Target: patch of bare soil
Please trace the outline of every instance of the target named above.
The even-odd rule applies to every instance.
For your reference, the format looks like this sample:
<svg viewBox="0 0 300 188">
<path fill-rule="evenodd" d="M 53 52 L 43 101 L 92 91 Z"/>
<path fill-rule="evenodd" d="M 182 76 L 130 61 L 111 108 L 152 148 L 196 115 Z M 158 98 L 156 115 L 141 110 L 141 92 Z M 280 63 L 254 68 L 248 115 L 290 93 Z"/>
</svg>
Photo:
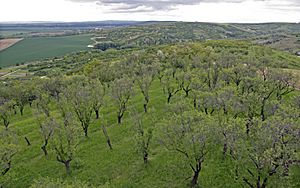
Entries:
<svg viewBox="0 0 300 188">
<path fill-rule="evenodd" d="M 0 42 L 0 51 L 1 51 L 12 46 L 17 43 L 21 41 L 22 40 L 24 39 L 22 38 L 12 38 L 10 39 L 1 39 Z"/>
</svg>

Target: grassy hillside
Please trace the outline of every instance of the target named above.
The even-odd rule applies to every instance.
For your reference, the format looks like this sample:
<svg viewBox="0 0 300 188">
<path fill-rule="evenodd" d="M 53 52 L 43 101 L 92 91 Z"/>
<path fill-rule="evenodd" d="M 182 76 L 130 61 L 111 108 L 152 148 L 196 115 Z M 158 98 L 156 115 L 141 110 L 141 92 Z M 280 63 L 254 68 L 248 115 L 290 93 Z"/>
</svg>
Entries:
<svg viewBox="0 0 300 188">
<path fill-rule="evenodd" d="M 43 59 L 51 57 L 60 56 L 64 55 L 68 53 L 79 51 L 87 49 L 87 45 L 92 41 L 90 40 L 91 36 L 89 35 L 73 35 L 75 36 L 53 37 L 47 37 L 27 38 L 15 45 L 7 49 L 0 52 L 0 66 L 2 67 L 6 66 L 19 64 Z"/>
<path fill-rule="evenodd" d="M 36 75 L 44 76 L 49 75 L 53 75 L 64 72 L 62 73 L 72 74 L 73 72 L 77 72 L 83 69 L 84 66 L 89 63 L 95 59 L 102 61 L 119 61 L 123 59 L 127 54 L 134 53 L 135 51 L 139 51 L 139 47 L 119 50 L 112 49 L 105 51 L 96 51 L 82 52 L 74 54 L 70 54 L 63 57 L 59 59 L 54 59 L 42 61 L 38 63 L 31 64 L 27 66 L 26 70 Z M 285 68 L 296 69 L 300 69 L 300 58 L 294 55 L 288 53 L 257 45 L 255 45 L 249 42 L 241 41 L 233 41 L 227 40 L 217 41 L 215 40 L 213 41 L 202 42 L 205 46 L 209 46 L 215 49 L 218 53 L 222 53 L 222 51 L 229 51 L 234 54 L 251 54 L 259 56 L 262 54 L 269 54 L 269 61 L 272 67 Z M 167 48 L 171 45 L 159 45 L 161 46 L 144 47 L 144 49 L 149 51 Z"/>
<path fill-rule="evenodd" d="M 190 148 L 187 152 L 192 153 L 192 157 L 197 156 L 199 147 L 189 147 L 194 143 L 204 139 L 209 149 L 202 164 L 199 179 L 199 187 L 239 188 L 247 185 L 243 180 L 244 175 L 255 183 L 254 174 L 268 177 L 267 187 L 299 187 L 300 167 L 292 164 L 286 177 L 283 174 L 281 163 L 276 168 L 279 153 L 289 154 L 297 160 L 299 159 L 298 143 L 299 139 L 299 91 L 295 91 L 292 84 L 293 78 L 281 71 L 282 68 L 293 68 L 295 73 L 300 69 L 300 60 L 295 56 L 246 42 L 226 41 L 209 41 L 202 43 L 186 43 L 153 47 L 140 50 L 110 50 L 103 52 L 83 52 L 66 56 L 60 60 L 29 66 L 39 76 L 29 76 L 22 79 L 8 79 L 0 86 L 0 107 L 10 101 L 15 105 L 7 110 L 12 114 L 8 130 L 17 135 L 14 141 L 18 151 L 13 157 L 10 170 L 4 176 L 0 176 L 0 183 L 7 187 L 50 187 L 57 187 L 63 183 L 79 187 L 188 187 L 193 174 L 190 164 L 194 164 L 194 160 L 190 160 L 189 156 L 168 148 L 163 143 L 168 136 L 175 140 L 184 136 L 189 129 L 180 129 L 186 122 L 176 123 L 176 118 L 181 118 L 185 113 L 198 114 L 207 121 L 196 124 L 196 128 L 213 133 L 206 138 L 194 136 L 188 139 L 183 148 Z M 105 87 L 105 94 L 100 111 L 100 118 L 96 119 L 93 111 L 88 138 L 84 136 L 79 120 L 73 115 L 74 119 L 66 119 L 75 122 L 80 134 L 75 137 L 79 140 L 71 164 L 71 174 L 67 176 L 63 163 L 58 163 L 54 137 L 50 139 L 48 147 L 49 155 L 45 157 L 41 148 L 44 143 L 40 120 L 39 116 L 45 113 L 38 108 L 49 110 L 51 118 L 56 119 L 58 123 L 63 125 L 65 118 L 62 108 L 75 114 L 72 101 L 77 96 L 82 100 L 97 87 Z M 136 116 L 134 112 L 143 117 L 143 136 L 150 130 L 154 132 L 150 144 L 148 163 L 144 164 L 143 158 L 138 149 L 136 120 L 141 116 Z M 120 90 L 114 90 L 117 81 L 132 79 L 128 82 L 120 82 L 119 88 L 124 89 L 127 84 L 134 84 L 130 90 L 131 95 L 121 124 L 117 123 L 118 105 L 114 96 Z M 144 97 L 139 89 L 139 79 L 153 79 L 149 92 L 150 100 L 147 113 L 143 112 Z M 240 142 L 228 146 L 228 153 L 223 156 L 223 132 L 229 136 L 232 130 L 239 133 L 232 137 Z M 286 150 L 279 150 L 269 139 L 278 136 L 276 131 L 288 135 L 282 139 L 287 139 Z M 26 100 L 24 114 L 20 115 L 19 108 L 21 103 L 17 97 L 36 96 L 31 108 Z M 112 144 L 112 150 L 108 148 L 102 128 L 104 124 Z M 173 94 L 170 104 L 167 103 L 168 91 L 166 87 L 168 80 Z M 179 136 L 169 135 L 170 130 L 179 130 Z M 265 111 L 266 119 L 261 120 L 261 105 Z M 75 67 L 67 66 L 74 61 L 80 62 Z M 88 100 L 83 100 L 84 107 L 91 105 Z M 251 124 L 250 133 L 246 133 L 249 120 Z M 183 88 L 188 88 L 192 88 L 188 96 Z M 257 142 L 247 142 L 252 138 L 260 138 Z M 276 175 L 270 175 L 275 169 L 269 169 L 275 164 Z M 5 132 L 5 128 L 1 122 L 0 133 Z M 41 78 L 40 70 L 45 72 L 46 78 Z M 263 157 L 251 158 L 253 153 Z M 25 136 L 32 145 L 26 145 Z M 256 160 L 263 162 L 256 166 Z M 97 92 L 91 99 L 101 94 Z M 292 135 L 286 130 L 295 131 Z M 27 95 L 20 95 L 23 91 Z M 0 108 L 0 114 L 4 111 Z"/>
<path fill-rule="evenodd" d="M 279 49 L 283 49 L 282 44 L 290 47 L 283 50 L 295 53 L 299 48 L 299 36 L 297 42 L 297 38 L 300 28 L 300 24 L 290 23 L 277 23 L 255 24 L 223 24 L 207 23 L 189 22 L 191 23 L 183 22 L 149 22 L 141 25 L 118 28 L 105 29 L 97 32 L 97 36 L 96 40 L 97 42 L 96 48 L 102 49 L 106 49 L 107 46 L 112 46 L 115 48 L 124 48 L 146 46 L 161 44 L 167 44 L 179 42 L 185 42 L 209 40 L 224 39 L 242 39 L 257 42 L 255 43 L 265 44 Z M 278 43 L 282 43 L 280 48 L 272 43 Z M 292 40 L 285 40 L 290 39 Z"/>
<path fill-rule="evenodd" d="M 54 152 L 45 158 L 41 149 L 42 141 L 39 128 L 31 108 L 26 107 L 24 116 L 16 115 L 12 120 L 12 124 L 10 128 L 20 135 L 19 145 L 20 149 L 14 160 L 13 167 L 6 180 L 8 187 L 27 187 L 42 178 L 58 179 L 62 178 L 66 181 L 71 182 L 75 180 L 97 187 L 187 187 L 188 183 L 187 179 L 191 173 L 188 166 L 186 165 L 184 157 L 168 151 L 160 145 L 160 141 L 163 129 L 159 124 L 155 126 L 149 120 L 145 126 L 155 130 L 155 137 L 151 145 L 150 162 L 146 167 L 136 152 L 135 143 L 134 125 L 128 113 L 125 114 L 125 118 L 122 125 L 117 125 L 116 120 L 116 110 L 112 102 L 108 102 L 101 113 L 107 122 L 107 129 L 113 146 L 113 150 L 109 150 L 104 136 L 100 126 L 104 124 L 103 117 L 98 120 L 94 119 L 89 131 L 90 133 L 89 138 L 81 138 L 80 144 L 76 152 L 76 159 L 72 165 L 72 172 L 71 176 L 66 176 L 63 165 L 56 161 Z M 216 153 L 211 153 L 207 156 L 208 160 L 203 167 L 199 184 L 203 187 L 226 187 L 230 188 L 237 187 L 241 187 L 241 183 L 233 179 L 234 174 L 231 160 L 222 160 L 221 148 L 218 148 Z M 152 99 L 149 105 L 155 111 L 153 115 L 158 119 L 166 118 L 165 115 L 167 108 L 165 104 L 165 96 L 157 79 L 151 88 L 150 94 Z M 136 96 L 131 100 L 129 108 L 135 108 L 142 112 L 142 97 L 136 88 Z M 298 179 L 300 174 L 300 170 L 292 168 L 290 179 L 292 188 L 300 185 Z M 285 187 L 285 182 L 278 182 L 275 177 L 270 179 L 270 187 Z M 28 147 L 24 139 L 25 135 L 30 140 L 32 145 Z M 52 113 L 58 113 L 56 110 Z"/>
<path fill-rule="evenodd" d="M 34 24 L 34 28 L 29 25 L 27 27 L 19 27 L 21 33 L 26 28 L 29 33 L 12 35 L 11 37 L 23 37 L 26 39 L 19 44 L 0 53 L 0 65 L 1 67 L 23 63 L 50 57 L 59 56 L 69 53 L 88 49 L 85 47 L 89 44 L 93 44 L 96 48 L 104 51 L 111 48 L 116 49 L 127 49 L 143 47 L 147 47 L 155 45 L 174 44 L 184 42 L 190 42 L 221 39 L 248 40 L 252 42 L 269 46 L 273 48 L 283 50 L 294 54 L 299 51 L 299 36 L 300 24 L 284 23 L 252 24 L 228 24 L 173 22 L 149 22 L 141 23 L 137 22 L 120 25 L 125 27 L 103 27 L 103 29 L 94 29 L 98 25 L 80 24 L 71 25 L 60 23 L 61 29 L 43 30 L 44 24 Z M 93 42 L 88 38 L 92 38 L 88 34 L 74 35 L 79 33 L 88 33 L 93 36 Z M 12 29 L 19 29 L 15 25 Z M 60 36 L 62 35 L 72 35 L 70 36 Z"/>
</svg>

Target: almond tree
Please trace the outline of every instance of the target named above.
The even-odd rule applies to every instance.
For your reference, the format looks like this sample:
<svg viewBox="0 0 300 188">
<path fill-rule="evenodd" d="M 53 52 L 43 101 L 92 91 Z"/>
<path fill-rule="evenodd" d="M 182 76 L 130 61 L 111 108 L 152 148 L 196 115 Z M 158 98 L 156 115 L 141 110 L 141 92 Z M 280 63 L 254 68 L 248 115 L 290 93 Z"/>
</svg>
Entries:
<svg viewBox="0 0 300 188">
<path fill-rule="evenodd" d="M 29 104 L 30 94 L 27 87 L 24 83 L 20 84 L 20 83 L 12 87 L 12 96 L 15 102 L 16 102 L 16 107 L 17 105 L 20 111 L 20 114 L 23 115 L 23 111 L 26 104 Z"/>
<path fill-rule="evenodd" d="M 89 83 L 90 85 L 91 93 L 92 97 L 91 95 L 93 109 L 95 113 L 96 117 L 96 119 L 99 119 L 99 113 L 100 109 L 103 105 L 104 104 L 105 86 L 102 85 L 100 81 L 96 80 L 94 80 Z"/>
<path fill-rule="evenodd" d="M 239 178 L 244 182 L 244 184 L 251 188 L 266 188 L 268 185 L 271 177 L 276 176 L 276 178 L 281 178 L 288 169 L 289 165 L 300 163 L 295 152 L 299 149 L 298 142 L 299 144 L 299 122 L 285 118 L 281 119 L 276 118 L 274 119 L 270 118 L 270 119 L 263 121 L 259 119 L 248 136 L 243 136 L 238 140 L 237 148 L 232 155 L 238 166 L 240 166 L 237 173 Z"/>
<path fill-rule="evenodd" d="M 70 86 L 64 91 L 64 94 L 68 102 L 75 113 L 77 118 L 80 122 L 83 130 L 86 137 L 88 137 L 88 129 L 91 122 L 91 118 L 93 110 L 94 110 L 93 105 L 94 103 L 92 93 L 92 85 L 88 84 L 88 82 L 84 80 L 86 78 L 74 78 L 74 83 Z"/>
<path fill-rule="evenodd" d="M 172 106 L 172 108 L 178 112 L 174 113 L 177 114 L 166 121 L 166 128 L 162 143 L 169 150 L 177 152 L 183 156 L 193 172 L 191 183 L 192 188 L 193 187 L 197 186 L 202 166 L 208 153 L 210 149 L 210 145 L 212 142 L 211 136 L 212 138 L 211 120 L 206 116 L 194 111 L 189 110 L 189 106 L 188 109 L 185 104 L 182 106 Z"/>
<path fill-rule="evenodd" d="M 18 151 L 16 139 L 16 137 L 14 133 L 10 131 L 6 130 L 5 130 L 0 133 L 0 177 L 3 176 L 8 173 L 12 166 L 12 160 Z M 0 187 L 2 186 L 0 182 Z"/>
<path fill-rule="evenodd" d="M 150 100 L 149 91 L 153 81 L 156 74 L 156 71 L 154 66 L 141 64 L 137 67 L 135 75 L 135 79 L 140 89 L 140 90 L 144 97 L 144 105 L 143 105 L 145 114 L 147 111 L 147 107 Z"/>
<path fill-rule="evenodd" d="M 42 151 L 43 151 L 45 156 L 48 156 L 48 148 L 47 148 L 49 144 L 50 139 L 53 137 L 54 132 L 56 124 L 54 119 L 50 117 L 39 117 L 38 116 L 37 121 L 40 127 L 40 131 L 43 139 L 43 145 L 41 147 Z"/>
<path fill-rule="evenodd" d="M 134 111 L 131 113 L 134 124 L 135 137 L 137 153 L 142 156 L 145 165 L 146 163 L 147 165 L 149 156 L 150 148 L 150 144 L 152 140 L 153 134 L 153 130 L 150 128 L 147 129 L 143 126 L 145 126 L 144 119 L 137 111 Z"/>
<path fill-rule="evenodd" d="M 14 102 L 10 101 L 12 100 L 5 99 L 0 97 L 0 120 L 4 121 L 3 122 L 3 124 L 6 130 L 7 130 L 10 123 L 10 120 L 13 113 L 13 108 Z"/>
<path fill-rule="evenodd" d="M 66 171 L 66 175 L 70 175 L 71 171 L 71 167 L 70 166 L 71 162 L 74 158 L 74 157 L 78 143 L 78 136 L 79 136 L 78 132 L 78 127 L 74 121 L 73 122 L 74 118 L 70 116 L 67 116 L 63 117 L 65 123 L 62 124 L 57 121 L 55 121 L 56 126 L 55 127 L 55 133 L 53 137 L 52 143 L 52 147 L 55 152 L 56 156 L 56 160 L 61 163 L 64 164 Z"/>
<path fill-rule="evenodd" d="M 181 89 L 185 92 L 185 96 L 188 97 L 190 92 L 192 89 L 191 85 L 192 83 L 192 75 L 190 71 L 179 71 L 176 76 L 176 78 L 178 82 L 179 84 L 180 82 L 180 85 Z"/>
<path fill-rule="evenodd" d="M 52 97 L 58 101 L 59 101 L 59 97 L 63 90 L 65 86 L 65 85 L 62 78 L 58 76 L 56 77 L 44 80 L 42 86 L 42 90 L 45 91 Z"/>
<path fill-rule="evenodd" d="M 43 139 L 43 144 L 41 148 L 45 156 L 49 155 L 48 154 L 47 145 L 48 147 L 49 142 L 52 137 L 54 133 L 54 126 L 55 126 L 53 118 L 51 116 L 50 111 L 50 107 L 51 99 L 49 94 L 41 89 L 42 88 L 38 88 L 37 91 L 37 98 L 34 103 L 35 108 L 34 115 L 36 119 L 38 126 L 39 126 L 41 135 Z"/>
<path fill-rule="evenodd" d="M 180 90 L 181 92 L 181 83 L 178 83 L 175 79 L 174 80 L 172 75 L 173 73 L 171 69 L 167 69 L 164 76 L 162 80 L 162 84 L 164 93 L 167 95 L 167 103 L 170 103 L 172 97 L 178 93 Z"/>
<path fill-rule="evenodd" d="M 50 117 L 51 113 L 50 112 L 50 108 L 51 98 L 49 94 L 41 89 L 42 88 L 38 88 L 36 93 L 37 93 L 36 95 L 37 97 L 34 103 L 34 105 L 39 113 L 41 113 L 45 115 L 46 117 Z"/>
<path fill-rule="evenodd" d="M 112 83 L 111 92 L 111 96 L 117 105 L 118 111 L 117 113 L 118 123 L 120 125 L 125 112 L 126 112 L 127 106 L 126 106 L 129 100 L 133 94 L 133 81 L 130 79 L 126 77 L 122 77 L 124 78 L 117 79 Z"/>
</svg>

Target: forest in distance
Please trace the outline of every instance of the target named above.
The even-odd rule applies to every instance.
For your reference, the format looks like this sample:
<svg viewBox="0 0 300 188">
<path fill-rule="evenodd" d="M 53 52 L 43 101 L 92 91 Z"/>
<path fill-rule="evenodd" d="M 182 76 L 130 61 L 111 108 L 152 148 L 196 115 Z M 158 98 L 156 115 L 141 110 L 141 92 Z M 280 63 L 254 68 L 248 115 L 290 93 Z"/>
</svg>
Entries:
<svg viewBox="0 0 300 188">
<path fill-rule="evenodd" d="M 0 187 L 251 187 L 300 187 L 299 179 L 300 103 L 299 80 L 300 58 L 292 54 L 246 41 L 226 40 L 210 40 L 201 42 L 185 42 L 121 49 L 83 51 L 23 66 L 24 71 L 28 71 L 27 76 L 2 78 L 0 85 L 0 106 L 1 130 L 0 159 L 1 164 Z"/>
</svg>

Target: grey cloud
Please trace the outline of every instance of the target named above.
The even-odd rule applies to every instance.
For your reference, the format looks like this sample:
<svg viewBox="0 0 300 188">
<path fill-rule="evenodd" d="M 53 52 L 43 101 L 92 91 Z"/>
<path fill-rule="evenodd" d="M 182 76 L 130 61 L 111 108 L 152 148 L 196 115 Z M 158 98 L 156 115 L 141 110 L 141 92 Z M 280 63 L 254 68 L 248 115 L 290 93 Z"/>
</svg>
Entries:
<svg viewBox="0 0 300 188">
<path fill-rule="evenodd" d="M 277 5 L 278 1 L 270 0 L 69 0 L 69 1 L 82 3 L 89 2 L 95 2 L 100 6 L 104 6 L 109 8 L 109 12 L 127 13 L 136 12 L 151 12 L 165 10 L 170 10 L 174 9 L 177 5 L 194 5 L 202 3 L 219 3 L 223 2 L 232 3 L 241 3 L 247 1 L 264 1 L 270 8 L 277 9 L 275 8 L 281 9 L 283 6 L 285 10 L 291 8 L 295 9 L 300 7 L 300 0 L 284 0 L 280 2 L 288 3 L 288 5 L 282 5 L 278 4 Z"/>
<path fill-rule="evenodd" d="M 121 13 L 134 12 L 150 12 L 162 10 L 170 10 L 179 5 L 193 5 L 198 4 L 202 1 L 200 0 L 68 0 L 70 1 L 83 3 L 86 2 L 95 2 L 100 6 L 106 6 L 110 8 L 109 12 L 117 12 Z"/>
</svg>

